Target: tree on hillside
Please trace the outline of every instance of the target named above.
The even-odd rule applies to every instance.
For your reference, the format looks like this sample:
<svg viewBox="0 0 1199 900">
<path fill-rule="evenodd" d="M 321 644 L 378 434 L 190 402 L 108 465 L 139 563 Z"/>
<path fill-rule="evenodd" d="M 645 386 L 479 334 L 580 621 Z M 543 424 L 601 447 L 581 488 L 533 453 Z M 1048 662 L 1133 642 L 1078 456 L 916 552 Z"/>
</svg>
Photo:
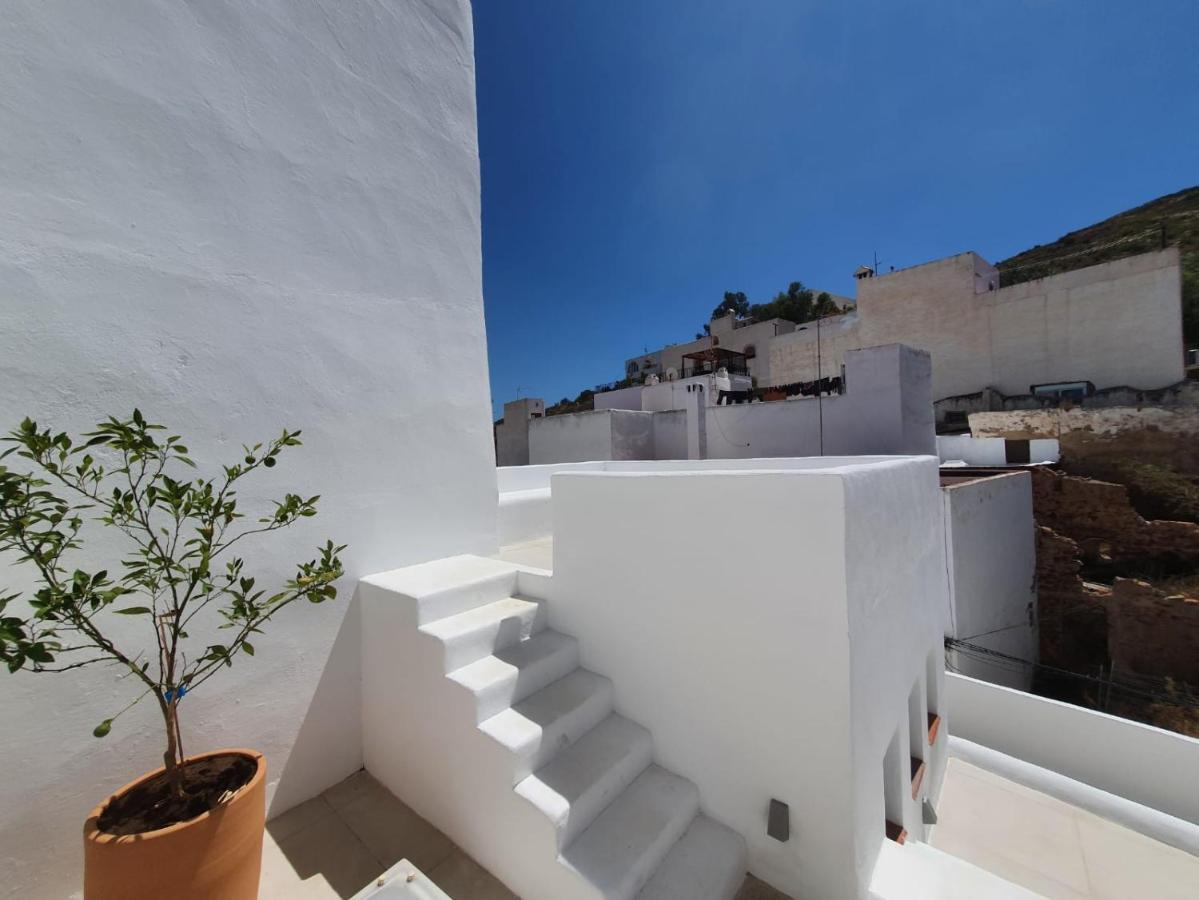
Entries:
<svg viewBox="0 0 1199 900">
<path fill-rule="evenodd" d="M 758 304 L 750 304 L 744 292 L 725 292 L 723 301 L 713 310 L 712 319 L 725 315 L 731 311 L 739 318 L 748 318 L 756 322 L 778 318 L 800 324 L 819 318 L 844 312 L 826 291 L 816 295 L 800 281 L 789 283 L 787 290 L 779 293 L 769 302 Z M 695 335 L 698 339 L 710 333 L 710 327 L 705 322 L 702 334 Z"/>
<path fill-rule="evenodd" d="M 757 321 L 764 321 L 774 318 L 779 318 L 798 323 L 809 321 L 813 316 L 815 303 L 813 292 L 804 286 L 802 282 L 791 282 L 785 292 L 780 292 L 768 303 L 751 305 L 750 316 Z"/>
<path fill-rule="evenodd" d="M 750 314 L 751 308 L 745 292 L 730 292 L 726 291 L 720 304 L 716 306 L 711 315 L 711 319 L 719 318 L 731 312 L 738 318 L 743 318 Z"/>
</svg>

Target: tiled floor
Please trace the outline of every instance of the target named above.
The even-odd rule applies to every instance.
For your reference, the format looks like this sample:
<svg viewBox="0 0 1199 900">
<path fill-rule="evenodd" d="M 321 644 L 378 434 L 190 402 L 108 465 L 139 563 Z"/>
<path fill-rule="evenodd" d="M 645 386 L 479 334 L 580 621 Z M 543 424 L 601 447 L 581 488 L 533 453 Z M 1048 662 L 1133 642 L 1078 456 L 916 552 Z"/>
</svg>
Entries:
<svg viewBox="0 0 1199 900">
<path fill-rule="evenodd" d="M 260 900 L 331 900 L 351 897 L 400 859 L 406 858 L 455 900 L 514 900 L 514 895 L 431 825 L 386 790 L 364 770 L 268 823 L 264 847 Z"/>
<path fill-rule="evenodd" d="M 443 835 L 363 770 L 317 797 L 268 822 L 264 848 L 260 900 L 334 900 L 351 897 L 401 859 L 407 859 L 454 900 L 516 900 L 513 894 Z M 788 900 L 784 896 L 749 875 L 735 900 Z"/>
<path fill-rule="evenodd" d="M 932 830 L 931 845 L 1054 900 L 1126 900 L 1131 897 L 1167 900 L 1199 897 L 1199 858 L 955 758 L 951 758 L 937 808 L 938 823 Z"/>
<path fill-rule="evenodd" d="M 553 537 L 548 537 L 522 543 L 507 545 L 500 549 L 497 558 L 510 562 L 548 570 L 552 569 L 553 559 Z"/>
</svg>

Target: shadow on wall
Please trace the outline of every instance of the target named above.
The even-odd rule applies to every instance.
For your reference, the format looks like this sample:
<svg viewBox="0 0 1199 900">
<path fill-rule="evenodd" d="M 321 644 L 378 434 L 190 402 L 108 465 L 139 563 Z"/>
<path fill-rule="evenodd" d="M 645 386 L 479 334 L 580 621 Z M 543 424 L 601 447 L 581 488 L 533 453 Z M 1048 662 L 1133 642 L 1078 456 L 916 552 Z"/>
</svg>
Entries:
<svg viewBox="0 0 1199 900">
<path fill-rule="evenodd" d="M 324 668 L 294 740 L 285 766 L 274 784 L 268 810 L 268 819 L 314 796 L 313 786 L 323 787 L 339 777 L 345 777 L 362 767 L 360 728 L 361 682 L 360 668 L 361 628 L 361 606 L 356 589 L 324 663 Z M 329 772 L 328 744 L 331 736 L 344 735 L 345 742 L 358 748 L 356 755 L 346 762 L 343 773 Z"/>
</svg>

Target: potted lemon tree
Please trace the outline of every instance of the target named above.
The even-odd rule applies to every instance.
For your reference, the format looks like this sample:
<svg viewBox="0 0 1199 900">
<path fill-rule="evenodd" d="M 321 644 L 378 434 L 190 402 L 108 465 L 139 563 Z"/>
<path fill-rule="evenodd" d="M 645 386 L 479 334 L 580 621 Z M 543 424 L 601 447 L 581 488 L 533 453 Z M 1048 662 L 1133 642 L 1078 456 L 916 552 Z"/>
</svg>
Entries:
<svg viewBox="0 0 1199 900">
<path fill-rule="evenodd" d="M 253 537 L 278 531 L 316 513 L 318 498 L 288 494 L 251 519 L 238 509 L 238 487 L 258 469 L 274 467 L 285 449 L 300 446 L 299 431 L 286 431 L 268 443 L 243 447 L 243 457 L 213 477 L 192 477 L 196 468 L 182 439 L 134 411 L 128 419 L 110 418 L 76 440 L 26 420 L 5 439 L 11 445 L 0 457 L 0 554 L 27 568 L 32 578 L 29 590 L 0 589 L 0 661 L 12 672 L 62 672 L 91 667 L 109 667 L 134 689 L 128 705 L 107 715 L 93 729 L 96 739 L 108 735 L 118 716 L 142 700 L 157 705 L 163 725 L 163 764 L 100 802 L 84 824 L 85 898 L 202 898 L 254 899 L 257 894 L 265 813 L 265 760 L 254 750 L 228 749 L 186 756 L 179 708 L 220 671 L 254 652 L 252 640 L 279 611 L 299 600 L 318 603 L 335 597 L 342 547 L 328 541 L 313 559 L 298 564 L 293 578 L 269 590 L 259 586 L 240 554 Z M 85 543 L 96 529 L 116 533 L 124 547 L 104 569 L 86 565 Z"/>
</svg>

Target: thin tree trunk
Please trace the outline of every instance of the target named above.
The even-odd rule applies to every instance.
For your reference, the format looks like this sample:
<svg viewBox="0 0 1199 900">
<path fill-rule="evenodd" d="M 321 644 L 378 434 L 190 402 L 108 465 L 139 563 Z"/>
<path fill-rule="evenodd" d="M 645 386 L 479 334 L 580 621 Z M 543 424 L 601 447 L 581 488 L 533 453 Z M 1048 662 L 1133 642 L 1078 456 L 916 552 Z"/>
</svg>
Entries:
<svg viewBox="0 0 1199 900">
<path fill-rule="evenodd" d="M 165 770 L 172 793 L 178 796 L 183 796 L 183 787 L 182 774 L 180 767 L 182 760 L 182 748 L 178 724 L 177 709 L 174 703 L 168 703 L 164 701 L 160 703 L 163 714 L 167 735 L 167 748 L 163 755 Z"/>
</svg>

